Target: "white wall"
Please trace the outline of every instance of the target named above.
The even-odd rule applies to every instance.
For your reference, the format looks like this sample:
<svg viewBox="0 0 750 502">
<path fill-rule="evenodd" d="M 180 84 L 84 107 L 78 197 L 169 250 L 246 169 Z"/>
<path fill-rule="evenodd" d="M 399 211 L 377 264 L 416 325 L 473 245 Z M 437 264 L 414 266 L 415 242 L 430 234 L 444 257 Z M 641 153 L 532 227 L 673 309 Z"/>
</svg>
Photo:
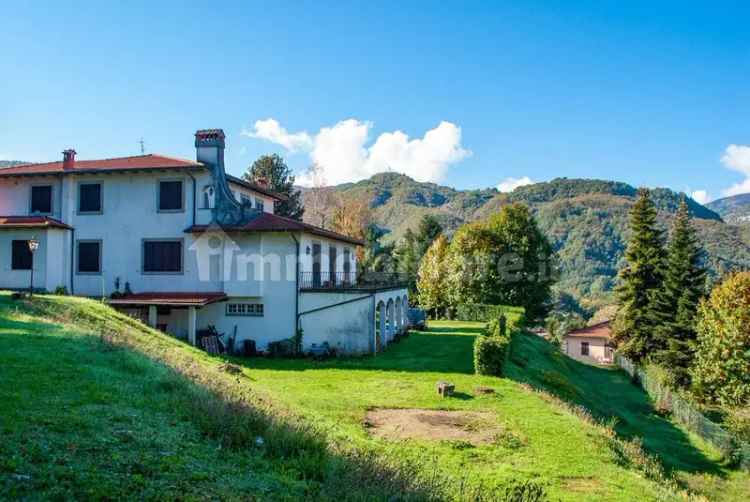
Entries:
<svg viewBox="0 0 750 502">
<path fill-rule="evenodd" d="M 39 176 L 41 177 L 21 178 L 0 178 L 0 216 L 15 216 L 30 215 L 31 191 L 31 187 L 35 185 L 52 185 L 52 212 L 51 217 L 61 219 L 61 181 L 59 177 L 47 176 Z"/>
<path fill-rule="evenodd" d="M 596 337 L 566 337 L 564 343 L 563 349 L 566 354 L 575 359 L 585 362 L 592 362 L 602 364 L 607 364 L 612 362 L 612 351 L 606 347 L 607 339 Z M 588 341 L 589 347 L 589 356 L 581 355 L 581 344 Z"/>
<path fill-rule="evenodd" d="M 30 284 L 30 270 L 12 270 L 12 240 L 30 240 L 33 236 L 39 243 L 39 247 L 35 253 L 33 266 L 34 270 L 34 289 L 43 289 L 51 292 L 59 286 L 68 287 L 68 277 L 69 269 L 65 261 L 64 249 L 68 245 L 64 243 L 68 238 L 68 231 L 57 229 L 25 229 L 9 230 L 0 230 L 0 289 L 27 289 Z"/>
</svg>

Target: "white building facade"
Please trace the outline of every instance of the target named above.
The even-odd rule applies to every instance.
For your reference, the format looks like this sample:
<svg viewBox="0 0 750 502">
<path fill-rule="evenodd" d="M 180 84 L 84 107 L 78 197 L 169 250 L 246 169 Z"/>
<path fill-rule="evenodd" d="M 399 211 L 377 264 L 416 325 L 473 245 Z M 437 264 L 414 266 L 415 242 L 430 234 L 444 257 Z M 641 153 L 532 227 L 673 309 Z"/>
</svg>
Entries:
<svg viewBox="0 0 750 502">
<path fill-rule="evenodd" d="M 75 160 L 75 151 L 65 150 L 63 161 L 0 169 L 0 289 L 29 289 L 33 270 L 33 288 L 50 292 L 63 289 L 73 295 L 101 298 L 172 335 L 195 343 L 198 331 L 211 326 L 233 338 L 236 347 L 251 339 L 261 351 L 271 342 L 289 339 L 300 329 L 305 351 L 326 345 L 344 354 L 380 351 L 399 332 L 406 329 L 407 292 L 403 284 L 392 277 L 364 278 L 357 272 L 357 248 L 363 244 L 359 240 L 274 214 L 274 204 L 282 199 L 263 184 L 250 183 L 226 174 L 224 164 L 224 134 L 220 129 L 196 132 L 196 161 L 153 155 L 97 160 Z M 32 254 L 27 243 L 34 239 L 40 245 Z"/>
</svg>

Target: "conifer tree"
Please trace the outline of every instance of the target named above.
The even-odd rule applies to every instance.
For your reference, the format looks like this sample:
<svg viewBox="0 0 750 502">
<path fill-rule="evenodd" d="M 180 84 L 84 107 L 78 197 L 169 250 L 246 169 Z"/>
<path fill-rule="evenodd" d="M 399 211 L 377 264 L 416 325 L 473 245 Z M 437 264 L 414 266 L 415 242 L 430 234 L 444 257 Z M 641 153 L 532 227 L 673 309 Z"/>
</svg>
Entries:
<svg viewBox="0 0 750 502">
<path fill-rule="evenodd" d="M 641 189 L 637 200 L 630 212 L 630 236 L 625 255 L 626 264 L 619 272 L 620 283 L 617 289 L 617 295 L 619 307 L 613 326 L 614 337 L 622 353 L 638 362 L 655 352 L 659 347 L 654 331 L 656 319 L 656 309 L 655 298 L 662 285 L 665 255 L 663 245 L 662 231 L 657 226 L 657 211 L 647 189 Z"/>
<path fill-rule="evenodd" d="M 695 329 L 695 317 L 699 302 L 705 290 L 706 272 L 702 265 L 702 252 L 694 229 L 691 222 L 687 203 L 683 197 L 674 221 L 672 233 L 668 249 L 663 283 L 655 302 L 657 324 L 655 334 L 661 350 L 656 354 L 656 358 L 671 374 L 676 384 L 686 387 L 689 383 L 688 367 L 692 364 L 696 336 Z"/>
</svg>

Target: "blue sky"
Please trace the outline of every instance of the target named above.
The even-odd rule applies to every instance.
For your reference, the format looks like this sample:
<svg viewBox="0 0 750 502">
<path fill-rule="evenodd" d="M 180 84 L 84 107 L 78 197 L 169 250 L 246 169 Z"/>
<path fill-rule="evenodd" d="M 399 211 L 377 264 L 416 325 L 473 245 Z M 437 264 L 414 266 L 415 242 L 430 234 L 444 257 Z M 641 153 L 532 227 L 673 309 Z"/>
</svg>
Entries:
<svg viewBox="0 0 750 502">
<path fill-rule="evenodd" d="M 361 177 L 386 167 L 461 188 L 494 186 L 509 177 L 541 181 L 560 176 L 615 179 L 646 186 L 667 186 L 679 190 L 704 190 L 716 198 L 735 185 L 734 192 L 750 188 L 750 18 L 749 2 L 623 2 L 619 1 L 539 2 L 269 2 L 265 4 L 223 2 L 215 6 L 206 2 L 95 4 L 13 4 L 0 18 L 0 157 L 36 161 L 58 159 L 63 148 L 74 147 L 83 159 L 137 154 L 142 136 L 148 151 L 193 158 L 192 135 L 197 128 L 222 127 L 228 135 L 227 161 L 230 172 L 238 174 L 258 155 L 278 151 L 301 174 L 316 160 L 330 182 Z"/>
</svg>

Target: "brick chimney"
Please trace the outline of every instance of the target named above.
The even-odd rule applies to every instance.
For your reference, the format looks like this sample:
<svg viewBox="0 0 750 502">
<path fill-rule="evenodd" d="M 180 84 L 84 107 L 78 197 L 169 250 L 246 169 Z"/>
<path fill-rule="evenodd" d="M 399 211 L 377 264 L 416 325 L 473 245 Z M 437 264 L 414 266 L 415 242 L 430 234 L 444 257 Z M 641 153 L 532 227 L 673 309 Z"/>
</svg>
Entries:
<svg viewBox="0 0 750 502">
<path fill-rule="evenodd" d="M 206 129 L 195 132 L 195 138 L 196 156 L 198 161 L 224 169 L 225 133 L 220 129 Z"/>
<path fill-rule="evenodd" d="M 67 149 L 62 152 L 63 154 L 63 170 L 72 170 L 75 165 L 75 159 L 76 151 L 72 149 Z"/>
</svg>

